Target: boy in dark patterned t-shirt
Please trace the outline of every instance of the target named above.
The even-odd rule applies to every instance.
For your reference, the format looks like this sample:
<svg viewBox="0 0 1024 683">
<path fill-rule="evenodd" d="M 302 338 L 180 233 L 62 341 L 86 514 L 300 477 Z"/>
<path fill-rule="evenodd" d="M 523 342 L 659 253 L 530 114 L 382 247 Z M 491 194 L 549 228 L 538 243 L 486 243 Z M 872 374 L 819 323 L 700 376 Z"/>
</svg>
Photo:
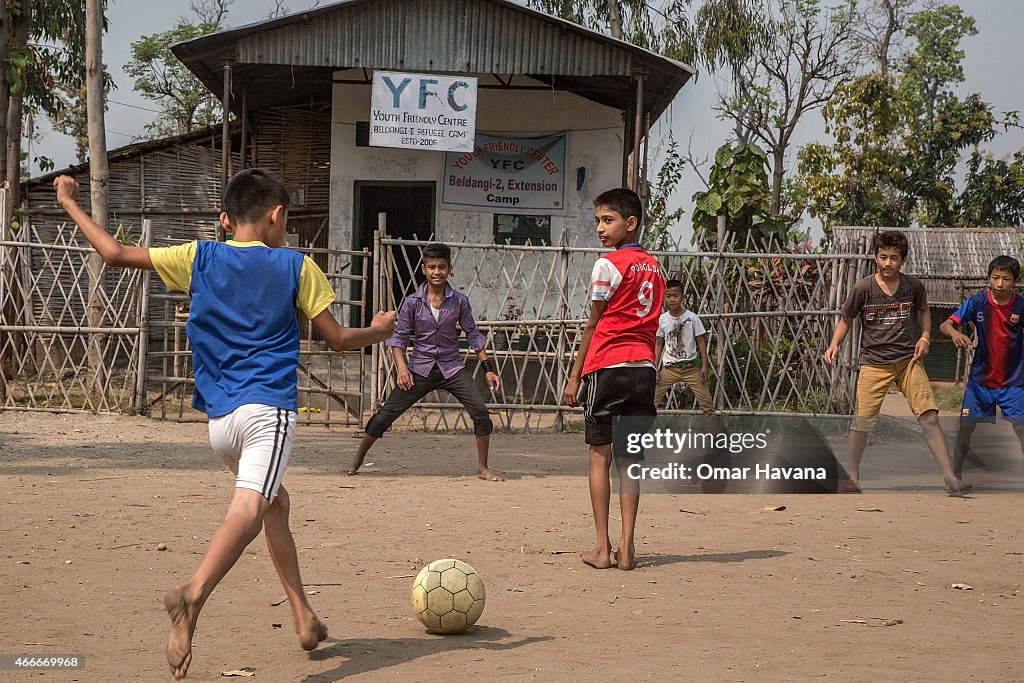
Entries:
<svg viewBox="0 0 1024 683">
<path fill-rule="evenodd" d="M 940 469 L 948 495 L 963 496 L 972 486 L 960 484 L 954 474 L 930 383 L 921 360 L 929 351 L 931 318 L 924 287 L 920 280 L 899 272 L 910 248 L 904 234 L 896 230 L 877 234 L 874 243 L 874 254 L 878 272 L 857 282 L 841 310 L 842 317 L 836 328 L 830 345 L 824 353 L 824 360 L 831 366 L 837 358 L 840 344 L 848 333 L 856 317 L 861 316 L 862 326 L 860 368 L 856 392 L 856 405 L 848 444 L 849 491 L 859 491 L 859 470 L 868 436 L 872 431 L 888 388 L 895 382 L 900 388 L 923 429 L 928 446 Z"/>
</svg>

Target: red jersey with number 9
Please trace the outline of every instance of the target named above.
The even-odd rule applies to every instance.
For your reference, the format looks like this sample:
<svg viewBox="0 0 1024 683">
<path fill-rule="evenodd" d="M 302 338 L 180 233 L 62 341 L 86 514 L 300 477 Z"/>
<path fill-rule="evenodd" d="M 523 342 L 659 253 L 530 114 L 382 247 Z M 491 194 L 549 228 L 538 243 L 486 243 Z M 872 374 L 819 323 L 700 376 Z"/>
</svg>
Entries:
<svg viewBox="0 0 1024 683">
<path fill-rule="evenodd" d="M 627 244 L 596 261 L 592 275 L 592 301 L 607 301 L 607 307 L 599 320 L 583 366 L 582 374 L 585 375 L 600 369 L 628 362 L 655 362 L 655 344 L 665 287 L 665 280 L 658 261 L 638 244 Z"/>
</svg>

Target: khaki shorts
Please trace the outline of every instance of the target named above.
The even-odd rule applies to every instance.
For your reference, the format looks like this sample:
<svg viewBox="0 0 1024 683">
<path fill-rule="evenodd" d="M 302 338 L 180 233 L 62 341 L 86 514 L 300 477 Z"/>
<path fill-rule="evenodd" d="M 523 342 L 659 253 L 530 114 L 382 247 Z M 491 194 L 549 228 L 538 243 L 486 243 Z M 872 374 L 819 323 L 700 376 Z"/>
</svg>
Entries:
<svg viewBox="0 0 1024 683">
<path fill-rule="evenodd" d="M 884 365 L 861 365 L 856 392 L 856 405 L 851 431 L 873 432 L 885 396 L 891 384 L 896 383 L 906 398 L 911 409 L 915 416 L 919 416 L 925 412 L 937 409 L 930 383 L 922 361 L 911 358 L 900 362 Z"/>
</svg>

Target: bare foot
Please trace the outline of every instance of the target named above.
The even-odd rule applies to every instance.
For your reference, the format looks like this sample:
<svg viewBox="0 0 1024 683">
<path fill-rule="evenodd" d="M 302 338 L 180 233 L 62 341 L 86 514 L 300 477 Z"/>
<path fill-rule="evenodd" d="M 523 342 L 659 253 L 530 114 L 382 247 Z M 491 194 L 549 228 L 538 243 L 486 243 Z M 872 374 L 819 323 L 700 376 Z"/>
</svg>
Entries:
<svg viewBox="0 0 1024 683">
<path fill-rule="evenodd" d="M 949 496 L 956 497 L 960 497 L 964 496 L 973 489 L 973 484 L 955 484 L 947 483 L 945 487 L 945 491 Z"/>
<path fill-rule="evenodd" d="M 596 569 L 607 569 L 616 565 L 612 562 L 612 557 L 609 551 L 594 549 L 594 550 L 582 553 L 580 556 L 584 563 Z"/>
<path fill-rule="evenodd" d="M 612 554 L 612 558 L 616 561 L 616 565 L 619 570 L 630 571 L 636 568 L 635 555 L 635 549 L 630 547 L 627 554 L 620 549 Z"/>
<path fill-rule="evenodd" d="M 358 452 L 353 458 L 347 473 L 350 477 L 358 474 L 358 470 L 359 470 L 363 463 L 364 457 L 359 456 Z"/>
<path fill-rule="evenodd" d="M 187 599 L 180 585 L 168 590 L 164 597 L 164 604 L 172 622 L 171 630 L 168 640 L 166 651 L 167 660 L 175 679 L 180 680 L 186 676 L 191 660 L 191 643 L 199 612 L 194 602 Z"/>
<path fill-rule="evenodd" d="M 858 483 L 854 478 L 848 478 L 847 479 L 840 481 L 837 488 L 837 493 L 862 493 Z"/>
<path fill-rule="evenodd" d="M 504 478 L 498 476 L 492 473 L 491 473 L 489 469 L 484 469 L 479 471 L 478 476 L 481 479 L 487 481 L 504 481 Z"/>
<path fill-rule="evenodd" d="M 299 634 L 301 647 L 306 651 L 310 651 L 315 649 L 319 643 L 326 639 L 328 635 L 328 630 L 325 624 L 317 617 L 313 616 L 312 620 L 305 623 L 301 628 L 296 628 Z"/>
</svg>

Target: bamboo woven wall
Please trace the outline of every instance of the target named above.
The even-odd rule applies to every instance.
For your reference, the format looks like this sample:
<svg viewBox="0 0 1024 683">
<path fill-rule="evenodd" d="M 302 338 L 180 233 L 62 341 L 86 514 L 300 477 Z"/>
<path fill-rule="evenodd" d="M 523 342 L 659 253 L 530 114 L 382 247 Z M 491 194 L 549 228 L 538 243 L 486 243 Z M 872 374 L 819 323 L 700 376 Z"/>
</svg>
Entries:
<svg viewBox="0 0 1024 683">
<path fill-rule="evenodd" d="M 308 108 L 288 107 L 257 112 L 254 118 L 255 135 L 251 164 L 267 169 L 281 177 L 291 194 L 293 214 L 304 211 L 326 210 L 329 205 L 331 140 L 329 105 Z"/>
</svg>

